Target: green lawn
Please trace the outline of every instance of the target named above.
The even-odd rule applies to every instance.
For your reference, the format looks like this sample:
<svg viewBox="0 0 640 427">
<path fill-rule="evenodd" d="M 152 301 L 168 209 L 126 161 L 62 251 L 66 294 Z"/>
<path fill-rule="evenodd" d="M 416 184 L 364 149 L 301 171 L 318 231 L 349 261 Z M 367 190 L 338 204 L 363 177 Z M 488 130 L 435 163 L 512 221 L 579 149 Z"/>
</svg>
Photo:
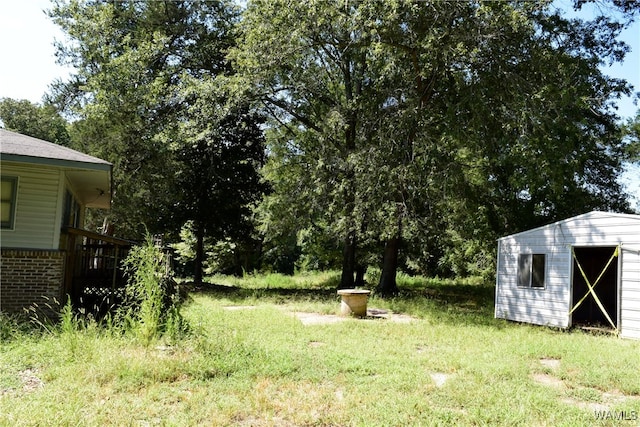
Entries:
<svg viewBox="0 0 640 427">
<path fill-rule="evenodd" d="M 242 278 L 211 277 L 212 286 L 192 290 L 183 311 L 191 326 L 190 336 L 176 343 L 160 341 L 147 347 L 134 339 L 90 325 L 85 330 L 47 333 L 20 330 L 5 318 L 0 326 L 0 425 L 182 425 L 299 426 L 532 425 L 640 425 L 640 342 L 607 336 L 515 324 L 493 319 L 493 288 L 471 281 L 462 283 L 401 277 L 402 295 L 394 300 L 370 299 L 369 306 L 412 317 L 411 322 L 396 322 L 391 319 L 350 319 L 334 323 L 305 325 L 296 315 L 302 313 L 337 314 L 340 302 L 333 289 L 339 276 L 328 273 L 292 277 L 274 275 Z"/>
</svg>

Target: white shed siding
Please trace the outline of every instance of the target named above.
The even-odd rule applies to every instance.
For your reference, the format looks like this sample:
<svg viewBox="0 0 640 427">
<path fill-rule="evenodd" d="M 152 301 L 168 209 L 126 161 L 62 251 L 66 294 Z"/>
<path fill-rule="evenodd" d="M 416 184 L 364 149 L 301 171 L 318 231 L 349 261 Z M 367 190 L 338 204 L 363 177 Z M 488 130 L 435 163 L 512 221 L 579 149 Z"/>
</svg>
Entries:
<svg viewBox="0 0 640 427">
<path fill-rule="evenodd" d="M 498 242 L 498 259 L 497 263 L 495 317 L 517 321 L 559 327 L 568 327 L 570 323 L 572 272 L 573 265 L 571 250 L 571 246 L 618 246 L 640 248 L 640 216 L 593 212 L 555 223 L 502 238 Z M 625 249 L 622 253 L 620 273 L 620 324 L 621 336 L 640 339 L 640 251 Z M 546 254 L 545 289 L 521 288 L 517 286 L 517 270 L 518 254 Z"/>
<path fill-rule="evenodd" d="M 496 293 L 496 317 L 522 322 L 559 327 L 568 327 L 568 307 L 570 303 L 570 289 L 563 284 L 570 275 L 570 252 L 567 248 L 550 246 L 547 240 L 535 234 L 527 234 L 516 240 L 501 239 L 499 246 L 499 270 L 497 275 L 498 289 Z M 545 289 L 522 288 L 517 286 L 517 269 L 518 257 L 520 253 L 545 254 Z"/>
<path fill-rule="evenodd" d="M 640 250 L 634 250 L 623 245 L 621 253 L 622 258 L 620 311 L 621 327 L 621 336 L 623 337 L 640 339 Z"/>
<path fill-rule="evenodd" d="M 62 176 L 59 169 L 39 166 L 35 168 L 15 166 L 3 163 L 2 170 L 2 175 L 18 177 L 17 200 L 15 226 L 13 230 L 2 230 L 1 238 L 3 247 L 49 249 L 58 249 L 58 243 L 55 239 L 55 230 L 60 226 L 56 223 L 60 183 Z"/>
</svg>

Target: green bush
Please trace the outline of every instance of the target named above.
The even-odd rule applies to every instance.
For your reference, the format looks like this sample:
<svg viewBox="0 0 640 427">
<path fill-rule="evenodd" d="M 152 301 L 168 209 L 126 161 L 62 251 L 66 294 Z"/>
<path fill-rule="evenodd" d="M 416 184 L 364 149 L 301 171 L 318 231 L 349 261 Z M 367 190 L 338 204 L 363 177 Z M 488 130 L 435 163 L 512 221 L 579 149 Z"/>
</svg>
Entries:
<svg viewBox="0 0 640 427">
<path fill-rule="evenodd" d="M 172 276 L 168 261 L 165 254 L 160 247 L 155 244 L 152 237 L 148 235 L 144 244 L 134 247 L 124 261 L 125 270 L 127 275 L 127 283 L 124 304 L 117 316 L 116 324 L 125 325 L 125 329 L 133 329 L 144 342 L 148 344 L 165 333 L 173 340 L 186 331 L 187 326 L 179 311 L 180 298 L 178 292 L 177 285 Z"/>
</svg>

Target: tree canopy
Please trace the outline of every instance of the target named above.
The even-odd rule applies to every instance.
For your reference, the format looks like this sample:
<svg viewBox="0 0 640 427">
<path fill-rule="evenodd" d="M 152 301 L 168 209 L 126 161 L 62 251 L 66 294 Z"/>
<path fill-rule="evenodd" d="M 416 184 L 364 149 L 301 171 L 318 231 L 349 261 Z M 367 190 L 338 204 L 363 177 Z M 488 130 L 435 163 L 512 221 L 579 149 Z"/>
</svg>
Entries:
<svg viewBox="0 0 640 427">
<path fill-rule="evenodd" d="M 6 129 L 10 130 L 47 141 L 66 146 L 70 146 L 70 137 L 67 127 L 67 122 L 59 113 L 54 105 L 47 103 L 40 105 L 34 104 L 27 100 L 17 100 L 9 98 L 2 98 L 0 101 L 0 120 Z"/>
<path fill-rule="evenodd" d="M 328 1 L 253 0 L 240 8 L 227 1 L 55 1 L 50 15 L 72 40 L 58 46 L 58 57 L 78 70 L 68 83 L 57 82 L 50 99 L 75 118 L 69 133 L 86 151 L 114 162 L 114 221 L 122 234 L 141 233 L 141 225 L 176 236 L 186 222 L 196 234 L 197 264 L 203 265 L 205 236 L 217 242 L 228 238 L 254 240 L 253 225 L 257 223 L 263 259 L 274 268 L 292 271 L 296 262 L 319 268 L 341 267 L 341 287 L 361 286 L 364 269 L 371 264 L 382 268 L 377 290 L 382 296 L 398 293 L 395 279 L 398 269 L 429 274 L 468 274 L 491 270 L 495 238 L 593 209 L 627 211 L 629 203 L 617 180 L 624 152 L 633 154 L 634 143 L 626 142 L 613 107 L 618 97 L 632 93 L 627 82 L 604 75 L 600 65 L 622 60 L 629 48 L 616 38 L 640 10 L 638 5 L 614 1 L 610 5 L 621 13 L 604 13 L 587 20 L 567 16 L 550 1 Z M 576 8 L 592 2 L 575 1 Z"/>
<path fill-rule="evenodd" d="M 263 154 L 260 116 L 249 110 L 240 93 L 227 90 L 221 82 L 234 72 L 226 58 L 228 49 L 235 44 L 239 10 L 228 1 L 55 1 L 49 15 L 67 34 L 71 41 L 57 46 L 58 59 L 76 67 L 76 72 L 69 82 L 55 84 L 52 99 L 77 119 L 73 125 L 75 139 L 86 145 L 85 149 L 114 163 L 114 196 L 111 220 L 118 233 L 131 237 L 142 235 L 146 229 L 153 233 L 163 232 L 176 235 L 186 221 L 196 221 L 199 242 L 207 235 L 217 238 L 241 234 L 237 229 L 246 224 L 243 206 L 254 201 L 261 190 L 256 184 Z M 202 276 L 198 264 L 196 274 Z"/>
<path fill-rule="evenodd" d="M 285 189 L 299 183 L 300 189 L 272 195 L 270 221 L 290 224 L 291 210 L 280 210 L 281 205 L 295 205 L 333 238 L 343 240 L 342 287 L 353 285 L 357 245 L 378 247 L 382 254 L 382 275 L 377 291 L 393 295 L 400 248 L 414 258 L 413 265 L 423 269 L 446 263 L 452 269 L 469 270 L 460 262 L 474 252 L 486 252 L 496 236 L 592 209 L 624 210 L 628 207 L 616 179 L 619 168 L 620 136 L 611 106 L 616 97 L 631 90 L 626 83 L 603 75 L 597 65 L 622 58 L 627 48 L 615 38 L 623 26 L 601 16 L 590 22 L 566 18 L 548 2 L 304 2 L 299 4 L 283 1 L 249 1 L 242 23 L 243 39 L 233 58 L 273 121 L 270 143 L 274 165 L 268 176 Z"/>
<path fill-rule="evenodd" d="M 629 120 L 625 125 L 624 130 L 625 134 L 628 139 L 626 150 L 627 154 L 631 161 L 640 162 L 640 110 L 638 110 L 635 117 Z"/>
</svg>

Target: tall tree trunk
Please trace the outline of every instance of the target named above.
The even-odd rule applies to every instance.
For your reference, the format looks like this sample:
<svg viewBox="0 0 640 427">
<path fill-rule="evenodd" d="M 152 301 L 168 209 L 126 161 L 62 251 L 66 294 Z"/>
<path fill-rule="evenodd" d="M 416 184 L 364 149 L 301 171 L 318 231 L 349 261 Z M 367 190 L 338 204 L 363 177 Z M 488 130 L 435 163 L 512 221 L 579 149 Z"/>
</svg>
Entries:
<svg viewBox="0 0 640 427">
<path fill-rule="evenodd" d="M 196 226 L 196 255 L 194 267 L 194 282 L 197 284 L 201 284 L 203 280 L 203 274 L 204 252 L 204 237 L 205 231 L 203 223 L 198 222 Z"/>
<path fill-rule="evenodd" d="M 341 280 L 339 285 L 339 289 L 346 289 L 354 287 L 355 259 L 356 243 L 356 238 L 355 231 L 350 231 L 345 240 L 344 244 L 342 269 Z"/>
<path fill-rule="evenodd" d="M 396 282 L 396 276 L 398 265 L 398 257 L 401 240 L 400 236 L 395 236 L 386 241 L 384 250 L 382 271 L 379 283 L 376 289 L 376 294 L 385 297 L 394 296 L 398 294 L 398 290 Z"/>
<path fill-rule="evenodd" d="M 344 135 L 344 158 L 347 162 L 347 168 L 345 172 L 345 180 L 349 182 L 345 187 L 344 200 L 345 198 L 345 214 L 348 218 L 348 222 L 351 226 L 345 239 L 343 251 L 343 258 L 341 278 L 339 289 L 354 288 L 354 276 L 356 268 L 356 232 L 353 226 L 353 215 L 355 204 L 355 173 L 348 161 L 349 154 L 354 153 L 356 146 L 356 138 L 358 119 L 356 111 L 352 110 L 347 115 L 347 124 Z M 354 84 L 352 71 L 355 67 L 354 62 L 348 52 L 344 52 L 342 72 L 343 71 L 344 92 L 345 98 L 348 103 L 352 102 L 354 95 L 354 89 L 359 90 Z M 345 39 L 349 38 L 348 34 Z"/>
</svg>

